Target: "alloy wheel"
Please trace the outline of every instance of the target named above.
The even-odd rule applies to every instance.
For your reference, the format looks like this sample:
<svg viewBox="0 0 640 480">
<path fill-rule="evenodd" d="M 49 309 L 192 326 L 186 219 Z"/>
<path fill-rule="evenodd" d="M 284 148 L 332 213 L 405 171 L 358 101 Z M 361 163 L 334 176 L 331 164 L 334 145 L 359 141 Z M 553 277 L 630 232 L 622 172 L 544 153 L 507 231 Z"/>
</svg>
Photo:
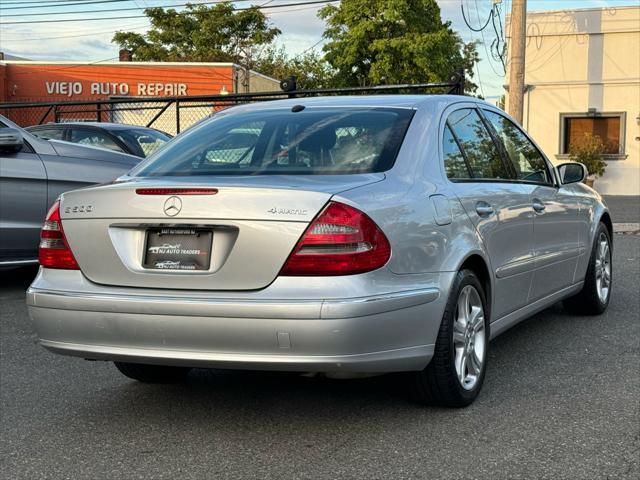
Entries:
<svg viewBox="0 0 640 480">
<path fill-rule="evenodd" d="M 467 285 L 460 291 L 453 326 L 453 342 L 455 353 L 454 361 L 457 377 L 462 387 L 466 390 L 472 390 L 476 385 L 481 375 L 485 360 L 486 351 L 485 324 L 483 305 L 479 293 L 476 288 L 471 285 Z"/>
<path fill-rule="evenodd" d="M 601 232 L 599 236 L 596 254 L 595 263 L 596 288 L 599 299 L 604 304 L 607 300 L 609 295 L 611 282 L 611 253 L 608 239 L 605 233 Z"/>
</svg>

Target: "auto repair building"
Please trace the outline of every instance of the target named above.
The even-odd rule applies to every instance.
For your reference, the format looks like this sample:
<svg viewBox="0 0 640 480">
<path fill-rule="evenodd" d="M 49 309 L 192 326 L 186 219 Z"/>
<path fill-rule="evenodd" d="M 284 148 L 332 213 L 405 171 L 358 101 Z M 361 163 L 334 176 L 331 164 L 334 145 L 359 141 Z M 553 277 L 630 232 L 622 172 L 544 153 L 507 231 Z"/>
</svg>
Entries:
<svg viewBox="0 0 640 480">
<path fill-rule="evenodd" d="M 233 63 L 141 62 L 129 61 L 131 55 L 126 51 L 120 51 L 120 61 L 98 62 L 47 62 L 23 60 L 0 60 L 0 103 L 91 101 L 128 97 L 163 97 L 209 95 L 279 90 L 279 81 Z M 39 122 L 33 115 L 29 117 L 24 113 L 13 111 L 12 119 L 23 126 Z M 125 118 L 129 123 L 137 123 L 132 113 Z M 112 121 L 121 121 L 121 118 L 108 118 Z M 67 116 L 62 120 L 75 120 Z M 195 113 L 192 120 L 197 121 Z M 172 115 L 169 110 L 166 115 Z M 165 121 L 169 126 L 171 121 Z"/>
</svg>

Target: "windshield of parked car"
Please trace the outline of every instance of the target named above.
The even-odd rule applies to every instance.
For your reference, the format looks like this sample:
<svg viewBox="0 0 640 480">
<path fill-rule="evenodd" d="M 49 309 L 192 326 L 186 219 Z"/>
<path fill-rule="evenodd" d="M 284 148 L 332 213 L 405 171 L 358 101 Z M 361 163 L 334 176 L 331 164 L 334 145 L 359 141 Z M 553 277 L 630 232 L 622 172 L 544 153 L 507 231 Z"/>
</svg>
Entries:
<svg viewBox="0 0 640 480">
<path fill-rule="evenodd" d="M 135 176 L 249 175 L 284 174 L 338 174 L 380 172 L 392 167 L 414 111 L 406 108 L 335 107 L 331 108 L 275 109 L 217 115 L 210 120 L 186 132 L 131 173 Z"/>
<path fill-rule="evenodd" d="M 172 137 L 159 131 L 151 129 L 118 129 L 111 132 L 124 142 L 131 151 L 137 156 L 146 157 L 155 152 L 167 143 Z"/>
</svg>

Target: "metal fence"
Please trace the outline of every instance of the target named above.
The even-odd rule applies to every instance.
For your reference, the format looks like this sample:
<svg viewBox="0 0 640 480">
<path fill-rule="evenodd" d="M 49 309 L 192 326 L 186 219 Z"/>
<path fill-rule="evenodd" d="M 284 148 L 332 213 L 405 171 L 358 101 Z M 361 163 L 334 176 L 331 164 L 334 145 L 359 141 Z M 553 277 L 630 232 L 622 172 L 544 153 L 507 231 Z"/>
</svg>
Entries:
<svg viewBox="0 0 640 480">
<path fill-rule="evenodd" d="M 138 97 L 114 97 L 107 100 L 95 100 L 60 102 L 46 102 L 0 103 L 0 113 L 19 125 L 26 126 L 56 122 L 84 121 L 111 122 L 151 127 L 174 135 L 212 114 L 225 108 L 240 104 L 276 100 L 290 97 L 299 98 L 324 95 L 352 95 L 392 93 L 396 94 L 411 93 L 446 93 L 463 95 L 464 91 L 464 75 L 459 71 L 451 76 L 450 82 L 376 86 L 370 87 L 336 88 L 326 89 L 267 92 L 204 96 L 142 98 Z"/>
</svg>

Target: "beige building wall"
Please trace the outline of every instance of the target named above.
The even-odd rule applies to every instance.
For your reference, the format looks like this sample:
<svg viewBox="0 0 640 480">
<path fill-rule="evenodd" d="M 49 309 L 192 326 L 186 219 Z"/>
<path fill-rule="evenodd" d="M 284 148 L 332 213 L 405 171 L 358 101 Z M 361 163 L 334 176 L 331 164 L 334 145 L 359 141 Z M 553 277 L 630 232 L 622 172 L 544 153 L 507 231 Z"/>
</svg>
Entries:
<svg viewBox="0 0 640 480">
<path fill-rule="evenodd" d="M 280 83 L 279 79 L 274 79 L 270 77 L 266 76 L 252 70 L 249 77 L 250 79 L 250 92 L 265 92 L 280 91 Z"/>
<path fill-rule="evenodd" d="M 596 181 L 595 188 L 603 194 L 640 195 L 640 7 L 613 8 L 534 12 L 527 13 L 527 41 L 525 71 L 526 88 L 523 125 L 540 145 L 550 159 L 556 163 L 564 161 L 567 157 L 563 152 L 563 115 L 595 116 L 620 115 L 622 154 L 608 156 L 606 174 Z M 509 21 L 505 30 L 509 33 Z"/>
<path fill-rule="evenodd" d="M 280 87 L 279 84 L 281 79 L 275 79 L 252 70 L 247 70 L 238 65 L 234 65 L 234 93 L 240 93 L 267 92 L 280 91 Z M 248 72 L 248 83 L 245 78 L 245 77 Z"/>
</svg>

